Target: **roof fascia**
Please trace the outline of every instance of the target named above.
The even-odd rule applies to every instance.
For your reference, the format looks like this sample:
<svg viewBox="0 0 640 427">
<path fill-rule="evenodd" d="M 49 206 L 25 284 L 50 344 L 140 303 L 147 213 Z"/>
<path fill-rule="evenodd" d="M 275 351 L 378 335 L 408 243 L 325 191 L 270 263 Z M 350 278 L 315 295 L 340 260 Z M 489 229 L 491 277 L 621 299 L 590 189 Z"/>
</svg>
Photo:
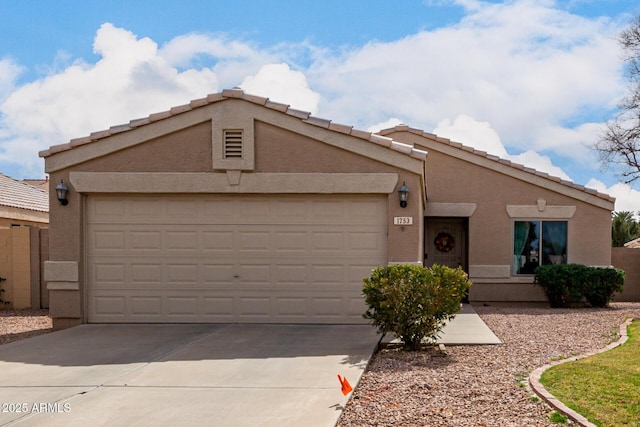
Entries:
<svg viewBox="0 0 640 427">
<path fill-rule="evenodd" d="M 614 202 L 602 198 L 579 189 L 568 186 L 549 178 L 514 167 L 511 165 L 501 163 L 465 150 L 451 145 L 445 144 L 422 137 L 424 143 L 415 143 L 419 146 L 423 146 L 430 151 L 436 151 L 459 159 L 500 173 L 530 184 L 535 185 L 607 210 L 614 211 Z"/>
</svg>

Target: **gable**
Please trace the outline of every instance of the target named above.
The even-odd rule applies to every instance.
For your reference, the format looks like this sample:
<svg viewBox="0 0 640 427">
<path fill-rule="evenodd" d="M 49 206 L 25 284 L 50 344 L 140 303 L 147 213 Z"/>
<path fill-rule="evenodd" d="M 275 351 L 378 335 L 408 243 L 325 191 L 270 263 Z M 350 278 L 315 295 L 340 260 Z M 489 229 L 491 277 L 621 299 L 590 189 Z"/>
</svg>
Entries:
<svg viewBox="0 0 640 427">
<path fill-rule="evenodd" d="M 430 152 L 430 156 L 426 163 L 428 184 L 427 193 L 429 198 L 432 190 L 437 190 L 437 186 L 446 186 L 448 194 L 455 193 L 458 189 L 467 199 L 469 194 L 474 194 L 473 190 L 474 186 L 489 192 L 489 198 L 495 198 L 497 194 L 506 199 L 506 192 L 524 192 L 526 188 L 533 189 L 537 192 L 554 193 L 559 196 L 573 199 L 611 211 L 613 210 L 615 199 L 607 195 L 574 183 L 498 157 L 462 144 L 416 129 L 403 125 L 384 130 L 379 133 L 407 143 Z M 446 176 L 456 173 L 456 181 L 446 181 Z M 435 175 L 438 179 L 428 178 Z"/>
<path fill-rule="evenodd" d="M 204 129 L 205 123 L 209 124 L 211 132 L 208 138 L 211 144 L 210 170 L 218 171 L 255 170 L 255 130 L 258 122 L 270 125 L 365 158 L 422 175 L 425 152 L 381 136 L 357 130 L 347 126 L 334 124 L 330 121 L 312 117 L 309 113 L 301 112 L 279 104 L 272 103 L 265 98 L 252 97 L 241 91 L 233 90 L 214 95 L 168 111 L 150 116 L 146 119 L 134 120 L 127 125 L 115 126 L 106 131 L 96 132 L 87 137 L 73 140 L 68 144 L 53 147 L 40 153 L 46 160 L 46 171 L 50 173 L 69 168 L 152 142 L 157 145 L 167 138 L 173 139 L 174 143 L 189 147 L 193 142 L 188 138 L 179 138 L 180 133 L 192 128 Z M 225 132 L 230 130 L 241 133 L 242 157 L 225 159 Z M 176 146 L 168 150 L 176 152 Z"/>
</svg>

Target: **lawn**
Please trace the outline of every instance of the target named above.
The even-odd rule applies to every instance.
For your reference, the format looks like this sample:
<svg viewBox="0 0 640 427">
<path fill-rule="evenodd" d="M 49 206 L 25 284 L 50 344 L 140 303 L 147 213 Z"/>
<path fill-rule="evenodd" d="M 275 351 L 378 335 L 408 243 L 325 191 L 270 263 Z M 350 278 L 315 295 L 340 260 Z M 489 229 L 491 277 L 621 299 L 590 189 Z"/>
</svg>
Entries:
<svg viewBox="0 0 640 427">
<path fill-rule="evenodd" d="M 640 427 L 640 322 L 635 321 L 628 328 L 629 339 L 625 344 L 612 350 L 583 359 L 555 366 L 544 372 L 540 381 L 547 390 L 568 406 L 599 426 L 633 426 Z"/>
</svg>

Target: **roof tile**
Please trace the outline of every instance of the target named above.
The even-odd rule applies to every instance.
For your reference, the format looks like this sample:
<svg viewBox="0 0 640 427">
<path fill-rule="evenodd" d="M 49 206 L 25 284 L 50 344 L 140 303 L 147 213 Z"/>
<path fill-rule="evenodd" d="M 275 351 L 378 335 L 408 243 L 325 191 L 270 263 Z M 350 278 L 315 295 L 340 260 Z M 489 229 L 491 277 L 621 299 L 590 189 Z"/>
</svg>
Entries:
<svg viewBox="0 0 640 427">
<path fill-rule="evenodd" d="M 351 129 L 350 135 L 357 137 L 362 139 L 369 140 L 372 134 L 373 133 L 353 128 Z"/>
<path fill-rule="evenodd" d="M 310 116 L 309 118 L 305 120 L 305 123 L 308 123 L 317 126 L 325 128 L 330 128 L 330 125 L 331 121 L 329 120 Z"/>
<path fill-rule="evenodd" d="M 351 126 L 340 124 L 334 122 L 330 122 L 329 129 L 335 131 L 347 134 L 351 134 L 353 127 Z"/>
<path fill-rule="evenodd" d="M 277 111 L 283 112 L 287 112 L 289 105 L 275 102 L 268 100 L 265 104 L 266 107 Z"/>
<path fill-rule="evenodd" d="M 301 119 L 306 120 L 312 115 L 308 112 L 291 108 L 288 108 L 286 112 L 287 114 Z"/>
<path fill-rule="evenodd" d="M 180 114 L 189 111 L 193 109 L 190 104 L 186 104 L 184 105 L 172 107 L 169 112 L 173 115 Z"/>
<path fill-rule="evenodd" d="M 49 195 L 47 191 L 9 177 L 0 173 L 0 205 L 16 208 L 42 212 L 49 212 Z"/>
<path fill-rule="evenodd" d="M 382 146 L 391 147 L 393 142 L 393 139 L 376 134 L 372 133 L 369 138 L 370 141 Z"/>
</svg>

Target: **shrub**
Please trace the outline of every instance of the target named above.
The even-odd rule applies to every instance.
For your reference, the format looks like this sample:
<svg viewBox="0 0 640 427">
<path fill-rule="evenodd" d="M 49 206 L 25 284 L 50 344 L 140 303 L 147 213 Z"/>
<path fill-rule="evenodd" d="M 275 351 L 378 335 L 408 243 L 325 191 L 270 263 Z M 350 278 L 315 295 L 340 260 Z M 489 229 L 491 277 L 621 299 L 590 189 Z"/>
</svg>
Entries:
<svg viewBox="0 0 640 427">
<path fill-rule="evenodd" d="M 612 299 L 615 292 L 622 292 L 625 273 L 621 269 L 592 267 L 578 264 L 555 264 L 539 266 L 535 271 L 535 283 L 542 287 L 552 307 L 566 308 L 581 305 L 587 302 L 594 307 L 606 307 Z"/>
<path fill-rule="evenodd" d="M 604 307 L 608 306 L 616 292 L 622 292 L 625 278 L 625 273 L 623 270 L 614 268 L 592 268 L 589 275 L 587 276 L 587 280 L 583 285 L 583 293 L 589 304 L 595 307 Z"/>
<path fill-rule="evenodd" d="M 378 328 L 378 332 L 385 333 L 391 332 L 402 340 L 405 350 L 417 350 L 424 339 L 434 342 L 444 326 L 446 321 L 452 319 L 460 309 L 460 302 L 467 292 L 471 284 L 465 272 L 460 268 L 453 269 L 445 266 L 434 265 L 430 268 L 414 265 L 404 264 L 375 268 L 369 278 L 364 279 L 363 292 L 368 309 L 363 317 L 372 320 L 372 324 Z"/>
</svg>

